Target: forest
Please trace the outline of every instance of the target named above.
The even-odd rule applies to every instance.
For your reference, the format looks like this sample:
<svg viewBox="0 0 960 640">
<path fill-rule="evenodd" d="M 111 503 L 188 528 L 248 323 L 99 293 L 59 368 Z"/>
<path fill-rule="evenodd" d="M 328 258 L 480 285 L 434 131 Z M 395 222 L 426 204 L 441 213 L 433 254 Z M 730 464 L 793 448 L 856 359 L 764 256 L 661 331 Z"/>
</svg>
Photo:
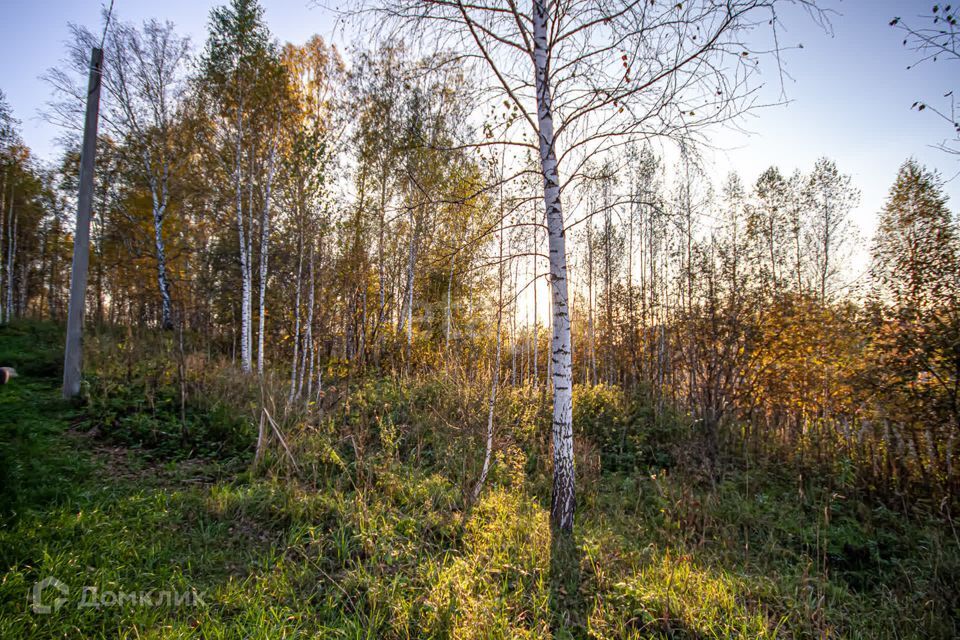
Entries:
<svg viewBox="0 0 960 640">
<path fill-rule="evenodd" d="M 695 0 L 680 3 L 583 0 L 369 0 L 318 7 L 361 44 L 327 34 L 284 45 L 268 25 L 272 2 L 229 0 L 209 12 L 204 42 L 194 42 L 164 18 L 125 22 L 123 2 L 105 7 L 95 26 L 69 25 L 60 65 L 47 71 L 43 120 L 60 138 L 56 160 L 38 159 L 22 138 L 21 122 L 0 90 L 0 366 L 0 501 L 0 638 L 952 638 L 960 635 L 960 381 L 960 219 L 948 201 L 948 176 L 905 156 L 868 237 L 852 215 L 865 196 L 850 170 L 825 155 L 803 170 L 717 171 L 705 154 L 715 131 L 757 111 L 756 87 L 783 72 L 777 8 L 789 4 L 820 29 L 839 19 L 824 3 L 781 0 Z M 920 17 L 880 16 L 922 64 L 957 64 L 957 7 L 922 4 Z M 951 105 L 917 102 L 912 109 L 943 120 L 946 157 L 960 153 L 960 128 Z"/>
</svg>

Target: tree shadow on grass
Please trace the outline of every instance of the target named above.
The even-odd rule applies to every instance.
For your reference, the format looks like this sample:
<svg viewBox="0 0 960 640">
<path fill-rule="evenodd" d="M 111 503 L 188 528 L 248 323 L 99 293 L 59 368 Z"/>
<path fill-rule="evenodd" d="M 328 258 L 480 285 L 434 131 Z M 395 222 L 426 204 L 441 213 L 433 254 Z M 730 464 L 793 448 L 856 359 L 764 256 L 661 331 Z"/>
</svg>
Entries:
<svg viewBox="0 0 960 640">
<path fill-rule="evenodd" d="M 549 605 L 551 630 L 555 638 L 587 638 L 588 604 L 582 588 L 581 562 L 583 557 L 583 552 L 572 533 L 551 525 L 551 546 L 549 580 Z"/>
<path fill-rule="evenodd" d="M 589 623 L 598 595 L 596 591 L 596 578 L 587 565 L 586 572 L 583 564 L 584 554 L 583 549 L 572 534 L 551 526 L 551 547 L 549 581 L 549 605 L 550 627 L 553 637 L 557 640 L 580 640 L 589 638 Z M 687 640 L 697 640 L 708 637 L 684 621 L 680 610 L 672 609 L 669 596 L 663 601 L 651 600 L 644 603 L 649 610 L 647 615 L 633 615 L 622 621 L 623 626 L 619 631 L 629 633 L 631 637 L 680 639 Z"/>
</svg>

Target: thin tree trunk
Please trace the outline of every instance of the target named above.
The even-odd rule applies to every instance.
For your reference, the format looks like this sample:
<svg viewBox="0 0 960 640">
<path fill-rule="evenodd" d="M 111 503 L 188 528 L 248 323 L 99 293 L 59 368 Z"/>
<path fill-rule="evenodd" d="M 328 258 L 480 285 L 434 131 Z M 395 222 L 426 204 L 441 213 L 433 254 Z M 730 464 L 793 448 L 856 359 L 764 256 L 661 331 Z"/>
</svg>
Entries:
<svg viewBox="0 0 960 640">
<path fill-rule="evenodd" d="M 519 262 L 514 261 L 513 273 L 511 275 L 511 298 L 512 302 L 511 307 L 510 332 L 511 370 L 511 386 L 516 387 L 518 382 L 517 367 L 517 348 L 518 344 L 517 335 L 517 302 L 518 276 Z"/>
<path fill-rule="evenodd" d="M 499 383 L 501 348 L 501 337 L 503 302 L 503 228 L 502 199 L 503 195 L 501 186 L 501 218 L 499 234 L 498 285 L 498 299 L 496 333 L 496 354 L 491 376 L 491 389 L 488 407 L 488 414 L 484 460 L 480 476 L 473 492 L 473 501 L 477 500 L 481 492 L 488 474 L 492 455 L 494 428 L 494 414 Z"/>
<path fill-rule="evenodd" d="M 8 244 L 10 239 L 10 227 L 13 215 L 13 204 L 15 189 L 11 184 L 10 203 L 8 213 L 0 228 L 0 324 L 9 320 L 9 310 L 6 300 L 7 300 L 4 276 L 8 268 L 6 268 L 8 257 L 5 260 L 5 254 L 2 240 L 6 237 Z M 9 247 L 6 252 L 7 257 L 9 254 Z M 4 236 L 4 229 L 7 231 Z"/>
<path fill-rule="evenodd" d="M 309 366 L 307 379 L 308 379 L 306 392 L 304 401 L 305 405 L 305 409 L 309 409 L 309 403 L 312 397 L 313 381 L 313 376 L 315 361 L 315 345 L 313 340 L 311 339 L 309 345 Z"/>
<path fill-rule="evenodd" d="M 378 364 L 380 355 L 382 336 L 381 328 L 384 322 L 384 317 L 386 306 L 386 295 L 384 253 L 385 219 L 386 212 L 387 186 L 386 167 L 383 167 L 381 175 L 381 187 L 379 217 L 378 258 L 378 286 L 379 308 L 376 328 L 377 336 L 376 351 Z"/>
<path fill-rule="evenodd" d="M 606 325 L 603 332 L 606 339 L 605 356 L 607 375 L 607 384 L 614 384 L 616 376 L 615 369 L 616 365 L 612 356 L 616 349 L 616 335 L 613 329 L 613 301 L 612 290 L 613 264 L 613 238 L 612 215 L 609 193 L 609 177 L 604 182 L 604 196 L 603 200 L 605 220 L 604 237 L 604 285 L 606 320 Z"/>
<path fill-rule="evenodd" d="M 771 274 L 773 286 L 773 292 L 776 297 L 779 293 L 779 283 L 777 273 L 777 265 L 775 245 L 776 233 L 776 219 L 772 210 L 768 221 L 770 222 L 768 231 L 769 237 L 768 249 L 771 262 Z"/>
<path fill-rule="evenodd" d="M 28 309 L 29 277 L 29 267 L 28 262 L 24 260 L 20 265 L 20 270 L 21 274 L 19 279 L 20 283 L 18 307 L 18 315 L 21 317 L 26 317 Z"/>
<path fill-rule="evenodd" d="M 302 280 L 303 252 L 303 236 L 301 227 L 298 242 L 298 265 L 296 283 L 296 290 L 294 314 L 295 314 L 295 324 L 293 354 L 291 366 L 291 385 L 288 400 L 288 404 L 293 402 L 298 386 L 298 360 L 301 329 L 301 302 Z"/>
<path fill-rule="evenodd" d="M 361 307 L 360 312 L 360 316 L 358 342 L 358 348 L 357 357 L 361 367 L 365 361 L 367 349 L 367 327 L 368 323 L 367 310 L 368 302 L 367 298 L 368 294 L 366 284 L 366 278 L 365 278 L 361 289 L 360 302 Z"/>
<path fill-rule="evenodd" d="M 574 523 L 575 487 L 572 421 L 572 354 L 564 223 L 561 205 L 558 164 L 555 146 L 548 54 L 548 0 L 534 0 L 533 9 L 534 56 L 538 117 L 540 159 L 544 182 L 544 198 L 549 237 L 553 307 L 553 333 L 552 348 L 554 396 L 552 429 L 554 472 L 551 516 L 554 524 L 562 530 L 571 531 Z"/>
<path fill-rule="evenodd" d="M 269 247 L 271 230 L 270 207 L 270 200 L 275 168 L 276 137 L 270 151 L 268 162 L 268 174 L 265 188 L 263 208 L 261 212 L 261 229 L 259 275 L 260 284 L 259 301 L 259 314 L 257 368 L 258 374 L 262 376 L 264 365 L 265 300 L 267 291 Z"/>
<path fill-rule="evenodd" d="M 588 300 L 587 300 L 588 312 L 589 367 L 587 378 L 590 386 L 595 385 L 597 380 L 594 313 L 593 270 L 594 265 L 593 256 L 593 223 L 591 218 L 587 222 L 588 280 Z"/>
<path fill-rule="evenodd" d="M 400 327 L 401 331 L 406 330 L 408 352 L 412 349 L 413 335 L 412 322 L 414 291 L 415 266 L 416 260 L 418 236 L 418 226 L 413 208 L 411 206 L 409 216 L 410 232 L 411 234 L 408 257 L 406 285 L 404 308 L 400 321 L 401 325 Z"/>
<path fill-rule="evenodd" d="M 7 315 L 6 319 L 9 323 L 14 316 L 15 268 L 18 220 L 18 216 L 13 207 L 13 198 L 11 193 L 11 198 L 8 221 L 8 232 L 7 277 L 6 303 Z"/>
<path fill-rule="evenodd" d="M 635 387 L 637 381 L 636 336 L 637 331 L 636 324 L 633 277 L 634 243 L 634 231 L 636 208 L 636 195 L 631 188 L 631 202 L 628 220 L 627 280 L 627 308 L 629 339 L 630 369 L 630 386 Z"/>
<path fill-rule="evenodd" d="M 235 145 L 235 196 L 236 218 L 238 230 L 239 250 L 241 277 L 241 329 L 239 338 L 241 355 L 241 370 L 248 374 L 251 370 L 251 360 L 249 334 L 251 329 L 250 316 L 250 302 L 251 298 L 250 283 L 247 276 L 250 269 L 243 211 L 242 162 L 242 143 L 243 139 L 242 118 L 242 103 L 237 110 L 237 139 Z"/>
<path fill-rule="evenodd" d="M 6 170 L 4 174 L 3 188 L 0 192 L 0 324 L 4 323 L 5 313 L 5 306 L 3 292 L 3 280 L 4 270 L 3 251 L 4 229 L 7 220 L 5 214 L 7 173 Z M 13 199 L 13 186 L 11 183 L 11 207 Z"/>
<path fill-rule="evenodd" d="M 246 345 L 248 356 L 248 371 L 252 370 L 253 350 L 253 283 L 252 279 L 253 271 L 253 254 L 255 222 L 254 204 L 257 169 L 254 143 L 251 143 L 249 154 L 249 178 L 247 183 L 248 195 L 246 231 L 246 269 L 244 273 L 244 281 L 247 290 L 246 305 L 247 322 Z"/>
<path fill-rule="evenodd" d="M 538 228 L 536 225 L 537 211 L 535 205 L 533 208 L 533 220 L 534 224 L 533 229 L 533 385 L 536 389 L 539 385 L 539 327 L 538 304 L 538 297 L 537 290 L 539 282 L 539 275 L 538 270 L 539 262 L 539 258 L 537 254 L 538 248 Z"/>
<path fill-rule="evenodd" d="M 315 297 L 315 249 L 313 241 L 311 239 L 309 267 L 309 283 L 308 310 L 306 331 L 302 353 L 301 372 L 298 387 L 298 395 L 302 393 L 304 381 L 309 372 L 307 366 L 307 350 L 312 345 L 313 339 L 313 328 Z"/>
<path fill-rule="evenodd" d="M 96 314 L 96 323 L 102 325 L 104 321 L 103 311 L 104 307 L 104 271 L 105 263 L 103 251 L 104 220 L 107 198 L 108 185 L 105 179 L 101 194 L 100 208 L 97 214 L 99 221 L 97 226 L 96 253 L 97 262 L 96 267 L 96 285 L 95 285 L 97 301 Z"/>
<path fill-rule="evenodd" d="M 455 253 L 451 255 L 446 302 L 445 343 L 445 352 L 449 352 L 450 339 L 451 335 L 452 317 L 452 286 L 453 282 Z"/>
<path fill-rule="evenodd" d="M 820 301 L 821 305 L 825 305 L 826 295 L 826 286 L 829 270 L 829 263 L 831 236 L 831 215 L 829 202 L 824 202 L 824 224 L 823 247 L 823 264 L 821 272 L 820 293 Z"/>
<path fill-rule="evenodd" d="M 49 259 L 49 266 L 48 311 L 50 319 L 54 321 L 58 320 L 59 310 L 59 298 L 58 294 L 60 286 L 58 277 L 59 265 L 59 251 L 61 231 L 58 220 L 55 219 L 50 242 L 53 246 L 48 249 Z"/>
<path fill-rule="evenodd" d="M 173 329 L 172 312 L 172 306 L 169 282 L 167 275 L 165 245 L 163 237 L 163 224 L 169 200 L 169 165 L 165 159 L 163 163 L 163 174 L 160 179 L 159 184 L 152 170 L 152 163 L 149 153 L 144 152 L 143 163 L 149 177 L 149 184 L 151 192 L 155 247 L 157 262 L 157 281 L 161 299 L 161 325 L 164 330 Z M 105 206 L 105 184 L 101 204 Z"/>
<path fill-rule="evenodd" d="M 154 206 L 153 215 L 158 274 L 158 284 L 161 296 L 162 313 L 161 322 L 163 329 L 173 329 L 173 324 L 171 314 L 171 298 L 169 284 L 167 276 L 165 248 L 162 232 L 163 219 L 165 215 L 166 204 Z"/>
</svg>

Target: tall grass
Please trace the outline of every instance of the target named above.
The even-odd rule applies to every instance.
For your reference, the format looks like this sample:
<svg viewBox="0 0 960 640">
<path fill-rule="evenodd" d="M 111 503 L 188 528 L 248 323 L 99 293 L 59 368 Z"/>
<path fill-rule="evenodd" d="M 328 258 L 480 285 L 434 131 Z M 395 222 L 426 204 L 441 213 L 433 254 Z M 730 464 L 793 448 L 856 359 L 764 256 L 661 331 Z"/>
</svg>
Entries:
<svg viewBox="0 0 960 640">
<path fill-rule="evenodd" d="M 613 388 L 577 389 L 579 503 L 575 537 L 557 534 L 549 528 L 550 465 L 547 403 L 541 389 L 506 389 L 497 404 L 494 462 L 484 490 L 475 502 L 471 491 L 482 464 L 486 386 L 482 372 L 449 371 L 414 377 L 362 377 L 328 371 L 320 404 L 286 408 L 282 382 L 249 385 L 226 362 L 205 354 L 187 369 L 184 406 L 177 372 L 164 360 L 168 343 L 125 342 L 122 334 L 99 344 L 86 403 L 77 408 L 59 403 L 55 377 L 25 376 L 0 392 L 5 414 L 24 417 L 33 464 L 49 471 L 72 459 L 68 472 L 30 481 L 31 473 L 17 475 L 16 512 L 0 527 L 0 637 L 413 638 L 952 638 L 960 632 L 960 545 L 950 523 L 927 511 L 896 512 L 855 489 L 856 477 L 828 478 L 797 474 L 792 467 L 756 464 L 726 451 L 710 470 L 698 464 L 699 437 L 694 422 Z M 85 585 L 116 591 L 168 590 L 200 593 L 202 602 L 189 605 L 78 607 L 75 597 Z M 56 330 L 26 327 L 0 328 L 0 353 L 22 350 L 20 367 L 40 369 Z M 53 575 L 71 587 L 71 599 L 54 615 L 35 614 L 25 598 L 32 584 Z M 254 439 L 265 403 L 291 453 L 274 436 L 262 460 L 254 466 Z M 4 432 L 5 452 L 27 445 Z"/>
</svg>

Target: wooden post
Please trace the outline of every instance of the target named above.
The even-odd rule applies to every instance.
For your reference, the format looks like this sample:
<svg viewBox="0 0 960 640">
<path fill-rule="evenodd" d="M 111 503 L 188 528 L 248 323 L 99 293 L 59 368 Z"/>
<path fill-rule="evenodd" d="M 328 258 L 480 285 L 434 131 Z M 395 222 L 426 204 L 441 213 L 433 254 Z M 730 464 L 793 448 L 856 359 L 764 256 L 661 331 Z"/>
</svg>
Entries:
<svg viewBox="0 0 960 640">
<path fill-rule="evenodd" d="M 78 205 L 74 243 L 64 362 L 63 387 L 63 398 L 71 398 L 79 394 L 81 381 L 82 341 L 85 300 L 88 273 L 90 224 L 92 209 L 93 185 L 103 53 L 102 49 L 92 48 L 83 143 L 80 163 Z"/>
</svg>

